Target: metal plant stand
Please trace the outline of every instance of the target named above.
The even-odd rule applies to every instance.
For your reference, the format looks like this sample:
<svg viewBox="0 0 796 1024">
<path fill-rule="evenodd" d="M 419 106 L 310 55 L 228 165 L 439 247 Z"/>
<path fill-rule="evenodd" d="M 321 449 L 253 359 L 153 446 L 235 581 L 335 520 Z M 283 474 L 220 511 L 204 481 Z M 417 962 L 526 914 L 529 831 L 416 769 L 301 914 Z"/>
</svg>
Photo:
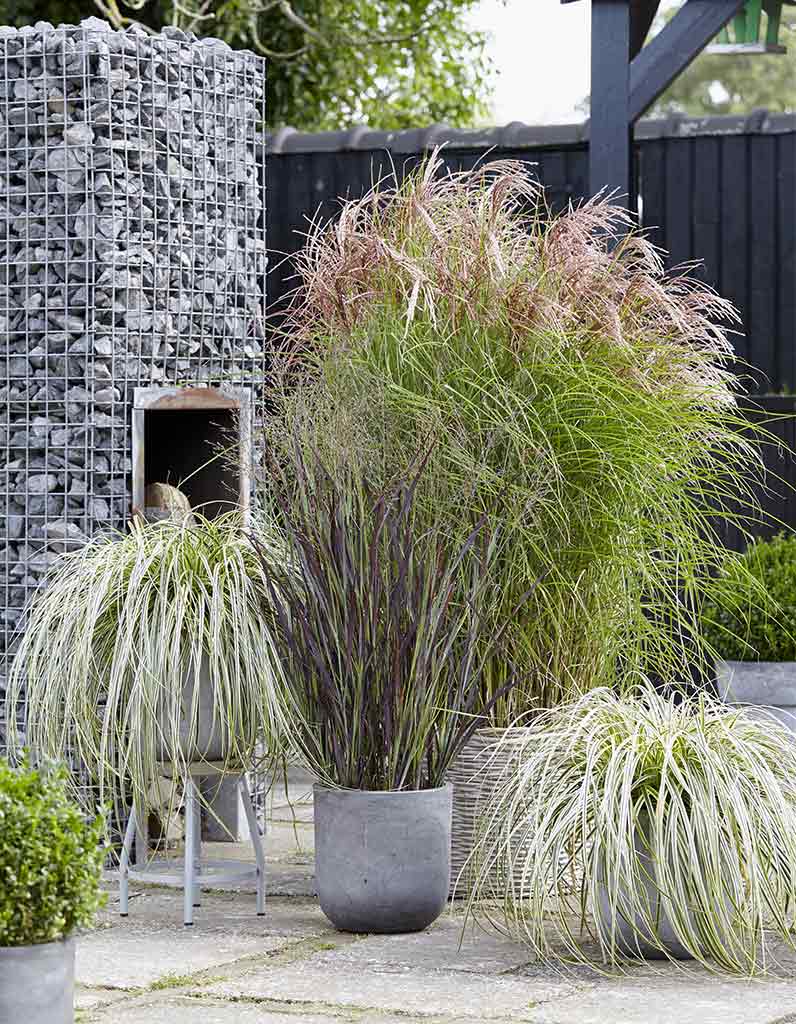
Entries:
<svg viewBox="0 0 796 1024">
<path fill-rule="evenodd" d="M 247 821 L 256 859 L 255 866 L 232 860 L 201 861 L 201 808 L 196 779 L 213 776 L 233 777 L 220 763 L 200 762 L 189 766 L 184 795 L 185 825 L 185 851 L 182 868 L 176 869 L 173 860 L 154 859 L 137 866 L 130 863 L 138 826 L 139 812 L 134 806 L 131 810 L 127 825 L 120 859 L 119 878 L 119 912 L 122 917 L 128 916 L 130 879 L 157 884 L 184 888 L 184 925 L 193 925 L 193 909 L 198 906 L 201 889 L 255 881 L 256 887 L 256 911 L 258 916 L 263 916 L 265 911 L 265 853 L 250 792 L 243 771 L 237 777 L 237 783 Z M 160 769 L 163 775 L 170 774 L 170 766 L 161 765 Z"/>
</svg>

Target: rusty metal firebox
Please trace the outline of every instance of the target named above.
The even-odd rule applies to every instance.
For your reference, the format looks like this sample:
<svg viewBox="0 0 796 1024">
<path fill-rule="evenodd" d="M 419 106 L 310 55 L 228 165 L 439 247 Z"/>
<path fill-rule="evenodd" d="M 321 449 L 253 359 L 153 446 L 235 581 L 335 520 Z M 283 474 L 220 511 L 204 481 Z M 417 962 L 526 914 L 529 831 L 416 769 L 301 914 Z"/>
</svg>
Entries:
<svg viewBox="0 0 796 1024">
<path fill-rule="evenodd" d="M 248 509 L 250 504 L 252 405 L 250 391 L 243 388 L 202 386 L 177 388 L 148 387 L 135 389 L 132 416 L 132 505 L 134 513 L 147 516 L 147 488 L 155 484 L 167 484 L 177 488 L 186 496 L 192 509 L 210 518 L 234 508 Z"/>
</svg>

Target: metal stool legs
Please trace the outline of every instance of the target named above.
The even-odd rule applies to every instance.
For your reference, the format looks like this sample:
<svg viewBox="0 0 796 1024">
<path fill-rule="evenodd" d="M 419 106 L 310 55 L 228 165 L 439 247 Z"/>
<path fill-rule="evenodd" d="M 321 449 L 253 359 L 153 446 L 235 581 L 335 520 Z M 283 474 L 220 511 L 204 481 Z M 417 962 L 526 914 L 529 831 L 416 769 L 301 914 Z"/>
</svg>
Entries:
<svg viewBox="0 0 796 1024">
<path fill-rule="evenodd" d="M 135 808 L 131 808 L 123 842 L 120 860 L 120 891 L 119 895 L 120 915 L 124 917 L 128 916 L 129 894 L 129 870 L 130 858 L 134 841 L 136 826 L 136 815 Z"/>
<path fill-rule="evenodd" d="M 266 863 L 264 849 L 250 792 L 244 774 L 238 776 L 238 788 L 246 817 L 251 841 L 254 849 L 256 865 L 252 873 L 251 867 L 233 862 L 213 862 L 203 866 L 201 856 L 201 805 L 195 777 L 211 772 L 193 771 L 186 780 L 184 795 L 185 829 L 184 855 L 182 871 L 177 876 L 172 872 L 167 875 L 149 870 L 147 866 L 131 865 L 131 860 L 140 830 L 139 823 L 140 816 L 135 808 L 131 809 L 122 846 L 119 869 L 119 916 L 128 917 L 130 877 L 172 885 L 183 885 L 183 916 L 185 927 L 193 926 L 193 908 L 200 906 L 200 896 L 203 877 L 207 886 L 212 886 L 220 881 L 235 884 L 250 880 L 253 873 L 256 885 L 256 910 L 258 917 L 265 914 Z M 224 876 L 208 874 L 208 869 L 225 864 Z"/>
<path fill-rule="evenodd" d="M 183 895 L 184 903 L 184 926 L 193 926 L 193 907 L 195 900 L 196 838 L 195 786 L 192 776 L 186 780 L 184 796 L 185 818 L 184 861 Z"/>
<path fill-rule="evenodd" d="M 254 809 L 245 776 L 241 775 L 239 779 L 239 788 L 257 863 L 256 895 L 257 905 L 257 916 L 263 916 L 265 912 L 265 898 L 266 868 L 265 857 L 262 840 L 259 830 Z"/>
</svg>

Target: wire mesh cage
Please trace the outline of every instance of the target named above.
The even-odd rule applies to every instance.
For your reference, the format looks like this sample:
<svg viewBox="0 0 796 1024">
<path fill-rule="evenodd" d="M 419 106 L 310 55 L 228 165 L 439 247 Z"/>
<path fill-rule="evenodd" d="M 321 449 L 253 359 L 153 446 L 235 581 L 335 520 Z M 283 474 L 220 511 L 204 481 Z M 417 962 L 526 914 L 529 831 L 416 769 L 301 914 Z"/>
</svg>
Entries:
<svg viewBox="0 0 796 1024">
<path fill-rule="evenodd" d="M 134 28 L 119 33 L 95 18 L 76 27 L 39 24 L 21 29 L 0 28 L 0 486 L 0 694 L 24 606 L 59 552 L 77 547 L 99 531 L 126 524 L 131 502 L 131 414 L 135 388 L 150 385 L 225 384 L 260 391 L 264 376 L 264 62 L 255 55 L 171 29 L 156 37 Z"/>
</svg>

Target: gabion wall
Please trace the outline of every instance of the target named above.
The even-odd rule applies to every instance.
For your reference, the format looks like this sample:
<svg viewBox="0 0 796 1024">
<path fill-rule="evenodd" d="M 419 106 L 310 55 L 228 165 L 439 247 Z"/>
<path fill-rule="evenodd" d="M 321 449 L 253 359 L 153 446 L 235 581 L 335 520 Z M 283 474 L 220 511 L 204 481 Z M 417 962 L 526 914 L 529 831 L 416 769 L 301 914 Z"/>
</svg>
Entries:
<svg viewBox="0 0 796 1024">
<path fill-rule="evenodd" d="M 11 641 L 25 602 L 58 552 L 78 546 L 98 530 L 123 526 L 130 511 L 131 409 L 134 386 L 223 382 L 254 387 L 262 380 L 265 252 L 263 155 L 264 65 L 256 56 L 174 30 L 153 38 L 142 31 L 114 32 L 102 20 L 90 19 L 75 27 L 42 24 L 22 29 L 0 28 L 0 483 L 0 692 Z"/>
</svg>

